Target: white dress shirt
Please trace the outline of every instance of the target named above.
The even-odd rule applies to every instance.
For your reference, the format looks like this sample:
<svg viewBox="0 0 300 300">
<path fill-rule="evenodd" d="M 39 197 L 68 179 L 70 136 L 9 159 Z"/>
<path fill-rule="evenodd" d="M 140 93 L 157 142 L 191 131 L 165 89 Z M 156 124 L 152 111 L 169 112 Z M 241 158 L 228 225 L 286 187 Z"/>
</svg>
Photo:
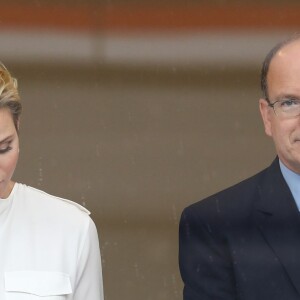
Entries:
<svg viewBox="0 0 300 300">
<path fill-rule="evenodd" d="M 89 211 L 78 204 L 71 201 L 56 197 L 22 184 L 15 183 L 13 190 L 7 199 L 0 199 L 0 300 L 103 300 L 103 290 L 101 264 L 98 236 L 95 225 L 89 216 Z"/>
</svg>

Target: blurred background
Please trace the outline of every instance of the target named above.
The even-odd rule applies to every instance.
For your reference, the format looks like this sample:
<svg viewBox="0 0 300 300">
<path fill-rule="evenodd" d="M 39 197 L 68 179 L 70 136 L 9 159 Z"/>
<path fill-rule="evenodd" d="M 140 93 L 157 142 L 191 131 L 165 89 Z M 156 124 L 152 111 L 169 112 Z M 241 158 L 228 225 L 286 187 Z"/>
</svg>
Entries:
<svg viewBox="0 0 300 300">
<path fill-rule="evenodd" d="M 274 157 L 273 145 L 264 133 L 258 110 L 260 65 L 266 53 L 274 44 L 300 30 L 299 1 L 232 1 L 218 0 L 202 1 L 152 0 L 134 1 L 108 0 L 104 1 L 88 0 L 65 1 L 12 0 L 1 3 L 0 16 L 0 59 L 18 80 L 24 109 L 21 124 L 21 156 L 15 176 L 16 180 L 79 203 L 90 210 L 99 232 L 102 254 L 105 296 L 106 300 L 171 300 L 182 299 L 182 285 L 178 269 L 178 224 L 181 212 L 184 207 L 243 179 L 269 165 Z"/>
</svg>

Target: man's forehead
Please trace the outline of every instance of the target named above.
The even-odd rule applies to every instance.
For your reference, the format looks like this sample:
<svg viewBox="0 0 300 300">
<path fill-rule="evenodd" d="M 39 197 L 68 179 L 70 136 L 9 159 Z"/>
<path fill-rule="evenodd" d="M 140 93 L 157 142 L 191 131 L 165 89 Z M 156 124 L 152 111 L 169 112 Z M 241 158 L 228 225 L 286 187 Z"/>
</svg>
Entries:
<svg viewBox="0 0 300 300">
<path fill-rule="evenodd" d="M 275 55 L 273 59 L 273 61 L 279 60 L 282 59 L 297 58 L 297 56 L 300 60 L 300 38 L 299 38 L 296 40 L 292 41 L 289 43 L 285 45 L 280 49 L 278 51 Z"/>
<path fill-rule="evenodd" d="M 281 73 L 292 72 L 300 69 L 300 39 L 298 39 L 280 48 L 273 58 L 270 63 L 268 75 L 268 78 L 272 77 L 272 75 L 274 75 L 279 72 Z"/>
<path fill-rule="evenodd" d="M 271 62 L 269 67 L 269 71 L 267 75 L 268 87 L 268 96 L 273 99 L 283 97 L 289 95 L 289 96 L 300 97 L 300 39 L 288 44 L 281 48 L 276 54 L 273 58 Z"/>
</svg>

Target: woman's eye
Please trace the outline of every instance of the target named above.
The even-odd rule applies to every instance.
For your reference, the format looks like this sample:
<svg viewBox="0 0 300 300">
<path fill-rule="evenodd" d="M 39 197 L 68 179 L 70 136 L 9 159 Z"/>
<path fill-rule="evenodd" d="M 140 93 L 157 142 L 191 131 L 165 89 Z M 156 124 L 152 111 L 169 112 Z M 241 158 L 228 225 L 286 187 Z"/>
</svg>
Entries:
<svg viewBox="0 0 300 300">
<path fill-rule="evenodd" d="M 9 144 L 6 144 L 2 146 L 0 146 L 0 154 L 3 154 L 11 150 L 13 148 L 10 146 L 10 142 Z"/>
</svg>

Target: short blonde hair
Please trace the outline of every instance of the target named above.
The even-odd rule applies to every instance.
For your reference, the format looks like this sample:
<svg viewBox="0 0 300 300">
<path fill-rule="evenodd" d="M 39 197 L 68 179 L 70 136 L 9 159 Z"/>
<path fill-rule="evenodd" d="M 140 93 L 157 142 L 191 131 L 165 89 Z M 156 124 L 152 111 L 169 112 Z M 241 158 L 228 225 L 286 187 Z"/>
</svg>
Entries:
<svg viewBox="0 0 300 300">
<path fill-rule="evenodd" d="M 17 80 L 11 76 L 10 72 L 7 69 L 0 61 L 0 109 L 4 108 L 8 108 L 12 115 L 14 124 L 17 131 L 19 130 L 19 123 L 20 115 L 22 110 L 22 106 L 20 102 L 20 98 L 17 85 Z"/>
</svg>

